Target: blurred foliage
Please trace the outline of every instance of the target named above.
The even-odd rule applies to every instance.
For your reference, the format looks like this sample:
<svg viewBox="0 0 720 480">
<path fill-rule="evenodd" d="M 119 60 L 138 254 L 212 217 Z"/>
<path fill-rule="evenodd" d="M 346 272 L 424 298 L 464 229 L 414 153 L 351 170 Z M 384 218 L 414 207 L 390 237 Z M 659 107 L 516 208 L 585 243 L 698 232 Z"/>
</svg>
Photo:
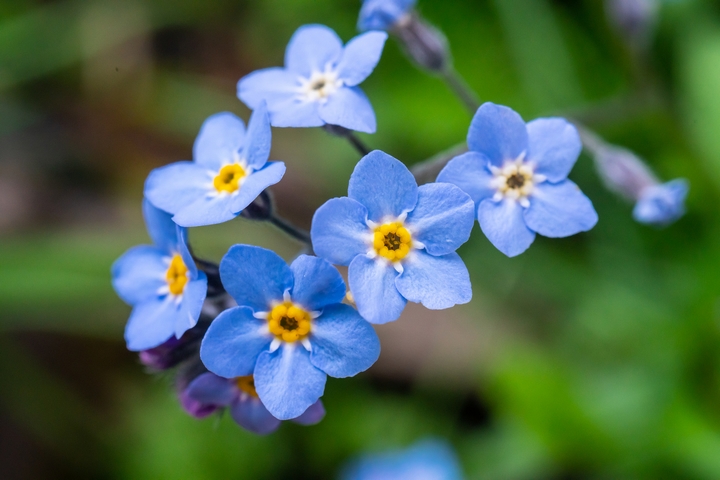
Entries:
<svg viewBox="0 0 720 480">
<path fill-rule="evenodd" d="M 589 158 L 583 155 L 571 175 L 593 201 L 601 219 L 593 231 L 563 240 L 539 238 L 526 254 L 510 260 L 495 250 L 477 229 L 460 252 L 471 272 L 476 297 L 471 307 L 443 313 L 464 316 L 483 336 L 469 374 L 453 385 L 373 370 L 354 379 L 330 380 L 325 399 L 328 415 L 320 425 L 308 428 L 287 424 L 274 436 L 259 438 L 240 430 L 227 418 L 199 422 L 182 414 L 169 381 L 145 375 L 122 343 L 122 329 L 129 310 L 111 291 L 108 266 L 128 247 L 147 241 L 139 215 L 143 180 L 151 168 L 190 156 L 192 141 L 204 117 L 225 109 L 247 118 L 248 110 L 234 97 L 235 81 L 252 70 L 281 64 L 286 41 L 301 23 L 324 23 L 346 40 L 354 35 L 358 0 L 62 1 L 5 0 L 0 5 L 0 310 L 0 466 L 2 478 L 332 478 L 347 459 L 362 452 L 407 445 L 428 434 L 449 438 L 459 451 L 468 479 L 502 480 L 569 478 L 616 479 L 720 479 L 720 344 L 718 307 L 720 244 L 720 6 L 712 0 L 665 2 L 652 49 L 646 57 L 634 57 L 608 27 L 601 0 L 419 0 L 419 10 L 448 35 L 457 68 L 484 100 L 510 105 L 528 118 L 567 112 L 585 119 L 609 141 L 634 149 L 665 179 L 683 176 L 692 181 L 687 217 L 661 231 L 634 224 L 628 206 L 601 188 Z M 377 111 L 378 133 L 363 140 L 411 164 L 464 140 L 470 118 L 439 80 L 415 70 L 390 41 L 378 68 L 363 86 Z M 288 174 L 275 191 L 281 211 L 307 227 L 314 209 L 327 198 L 344 194 L 357 155 L 346 145 L 318 130 L 274 129 L 273 157 L 288 162 Z M 240 221 L 191 231 L 196 252 L 217 261 L 232 243 L 262 244 L 291 259 L 298 247 L 266 226 Z M 413 318 L 399 320 L 410 333 Z"/>
</svg>

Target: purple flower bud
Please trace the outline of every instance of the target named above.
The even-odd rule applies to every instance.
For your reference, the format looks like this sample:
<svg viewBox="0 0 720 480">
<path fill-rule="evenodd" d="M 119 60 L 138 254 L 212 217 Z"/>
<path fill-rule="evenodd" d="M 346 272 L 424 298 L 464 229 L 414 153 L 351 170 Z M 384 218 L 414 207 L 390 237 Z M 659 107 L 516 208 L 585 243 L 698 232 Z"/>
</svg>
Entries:
<svg viewBox="0 0 720 480">
<path fill-rule="evenodd" d="M 613 26 L 629 45 L 636 47 L 644 47 L 650 38 L 656 23 L 658 8 L 658 4 L 657 0 L 606 0 L 606 10 L 609 20 Z"/>
<path fill-rule="evenodd" d="M 437 73 L 445 71 L 452 61 L 447 40 L 441 32 L 423 19 L 416 12 L 410 12 L 396 22 L 391 30 L 399 39 L 408 56 L 421 67 Z"/>
<path fill-rule="evenodd" d="M 153 370 L 162 371 L 173 367 L 178 363 L 178 359 L 173 354 L 174 349 L 182 342 L 174 336 L 164 343 L 156 347 L 146 350 L 140 351 L 139 356 L 140 362 Z"/>
<path fill-rule="evenodd" d="M 212 414 L 218 410 L 225 407 L 216 405 L 204 403 L 193 398 L 188 393 L 188 389 L 186 388 L 179 392 L 179 400 L 182 407 L 187 413 L 196 418 L 201 419 L 206 417 Z"/>
<path fill-rule="evenodd" d="M 597 171 L 607 188 L 630 201 L 637 201 L 642 191 L 648 187 L 659 183 L 659 181 L 646 164 L 632 152 L 622 148 L 606 146 L 602 146 L 595 155 Z"/>
</svg>

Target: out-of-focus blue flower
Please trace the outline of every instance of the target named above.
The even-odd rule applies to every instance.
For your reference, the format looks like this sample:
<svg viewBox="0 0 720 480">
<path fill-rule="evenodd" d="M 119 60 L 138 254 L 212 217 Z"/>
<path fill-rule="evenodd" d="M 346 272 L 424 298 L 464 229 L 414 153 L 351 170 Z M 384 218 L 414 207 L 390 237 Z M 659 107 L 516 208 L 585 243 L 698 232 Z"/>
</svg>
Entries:
<svg viewBox="0 0 720 480">
<path fill-rule="evenodd" d="M 227 379 L 208 372 L 197 377 L 186 388 L 181 395 L 195 402 L 192 409 L 188 411 L 191 415 L 201 418 L 205 416 L 205 411 L 228 407 L 232 418 L 240 426 L 252 432 L 262 435 L 274 432 L 280 425 L 281 421 L 276 418 L 264 407 L 256 391 L 252 375 Z M 319 399 L 303 413 L 292 421 L 304 425 L 312 425 L 320 422 L 325 415 L 325 411 L 322 403 Z"/>
<path fill-rule="evenodd" d="M 256 246 L 234 245 L 220 262 L 220 275 L 224 286 L 239 306 L 222 312 L 212 323 L 201 345 L 200 357 L 208 370 L 222 377 L 231 378 L 253 375 L 258 397 L 273 416 L 281 420 L 296 419 L 322 396 L 327 376 L 340 377 L 354 376 L 370 367 L 379 358 L 380 344 L 374 329 L 351 306 L 341 304 L 346 292 L 344 281 L 337 270 L 326 261 L 316 257 L 301 255 L 289 266 L 274 252 Z"/>
<path fill-rule="evenodd" d="M 112 266 L 112 282 L 117 293 L 124 301 L 134 307 L 124 332 L 128 349 L 134 351 L 148 350 L 164 343 L 173 336 L 179 338 L 189 329 L 197 324 L 207 290 L 207 279 L 205 274 L 197 269 L 185 241 L 186 230 L 174 224 L 168 214 L 154 207 L 149 202 L 143 201 L 143 209 L 146 225 L 154 246 L 143 245 L 132 248 L 122 255 Z"/>
<path fill-rule="evenodd" d="M 349 284 L 355 302 L 362 316 L 370 322 L 378 324 L 397 320 L 408 301 L 419 302 L 431 309 L 443 309 L 470 301 L 472 294 L 468 271 L 456 251 L 469 237 L 474 221 L 474 206 L 471 198 L 454 185 L 437 183 L 418 186 L 413 176 L 404 164 L 381 151 L 373 151 L 357 164 L 349 182 L 348 197 L 332 199 L 319 208 L 314 215 L 311 232 L 313 247 L 317 255 L 339 265 L 349 265 Z"/>
<path fill-rule="evenodd" d="M 352 463 L 342 472 L 341 480 L 462 480 L 463 476 L 459 463 L 452 449 L 446 442 L 435 440 L 424 440 L 405 450 L 371 455 L 367 455 Z"/>
<path fill-rule="evenodd" d="M 278 127 L 317 127 L 327 124 L 340 126 L 351 130 L 372 133 L 376 130 L 375 114 L 369 101 L 358 85 L 368 77 L 379 61 L 388 34 L 381 32 L 369 32 L 355 37 L 344 47 L 336 33 L 330 28 L 320 25 L 304 25 L 297 30 L 288 44 L 285 56 L 285 66 L 260 70 L 243 77 L 238 84 L 238 97 L 251 108 L 256 109 L 263 101 L 267 102 L 272 125 Z"/>
<path fill-rule="evenodd" d="M 593 228 L 598 218 L 591 202 L 567 176 L 578 158 L 582 145 L 575 127 L 561 118 L 540 118 L 526 124 L 520 116 L 510 108 L 486 102 L 479 108 L 472 121 L 468 135 L 468 146 L 470 151 L 451 160 L 439 175 L 437 181 L 455 184 L 469 194 L 474 200 L 481 229 L 493 245 L 506 255 L 512 257 L 524 252 L 534 241 L 536 233 L 552 238 L 565 237 Z"/>
<path fill-rule="evenodd" d="M 360 12 L 358 23 L 358 28 L 361 31 L 374 30 L 389 30 L 411 10 L 417 2 L 417 0 L 364 0 Z"/>
<path fill-rule="evenodd" d="M 241 119 L 228 112 L 213 115 L 205 121 L 195 142 L 193 152 L 194 162 L 184 161 L 175 163 L 153 170 L 146 181 L 145 195 L 153 205 L 172 214 L 175 222 L 179 225 L 187 227 L 217 224 L 233 219 L 264 190 L 280 181 L 285 171 L 284 162 L 268 162 L 271 144 L 271 130 L 265 105 L 261 101 L 251 116 L 247 132 Z"/>
<path fill-rule="evenodd" d="M 633 216 L 635 220 L 641 223 L 659 226 L 664 226 L 675 221 L 684 215 L 685 211 L 684 203 L 689 190 L 689 183 L 684 179 L 676 179 L 666 183 L 649 186 L 641 191 L 637 202 L 633 211 Z"/>
</svg>

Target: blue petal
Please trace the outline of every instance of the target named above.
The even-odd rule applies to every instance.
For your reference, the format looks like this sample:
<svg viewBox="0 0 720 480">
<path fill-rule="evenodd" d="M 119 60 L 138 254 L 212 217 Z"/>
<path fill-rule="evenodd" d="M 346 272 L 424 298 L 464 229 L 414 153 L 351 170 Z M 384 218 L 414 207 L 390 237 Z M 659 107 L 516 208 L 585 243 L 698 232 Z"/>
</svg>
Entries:
<svg viewBox="0 0 720 480">
<path fill-rule="evenodd" d="M 493 104 L 488 102 L 482 105 L 476 113 L 471 123 L 467 139 L 468 146 L 470 150 L 482 153 L 496 166 L 500 166 L 507 160 L 515 160 L 528 149 L 528 135 L 526 126 L 519 114 L 507 107 Z"/>
<path fill-rule="evenodd" d="M 260 193 L 270 186 L 279 182 L 283 177 L 287 168 L 283 162 L 267 162 L 263 168 L 252 173 L 246 178 L 237 194 L 233 198 L 231 206 L 231 211 L 238 214 L 257 198 Z"/>
<path fill-rule="evenodd" d="M 685 211 L 684 203 L 689 190 L 689 184 L 687 180 L 683 179 L 676 179 L 664 184 L 648 187 L 641 192 L 640 197 L 633 211 L 633 216 L 635 220 L 641 223 L 662 226 L 672 223 L 684 215 Z"/>
<path fill-rule="evenodd" d="M 366 370 L 376 362 L 380 353 L 380 342 L 372 326 L 351 306 L 342 304 L 335 304 L 325 308 L 321 316 L 314 321 L 310 340 L 312 347 L 310 359 L 315 366 L 330 376 L 339 378 L 350 377 Z"/>
<path fill-rule="evenodd" d="M 204 272 L 198 272 L 198 278 L 189 282 L 185 287 L 182 296 L 182 304 L 183 314 L 178 317 L 175 324 L 175 334 L 178 339 L 188 330 L 196 325 L 198 321 L 207 292 L 207 278 Z"/>
<path fill-rule="evenodd" d="M 279 428 L 281 421 L 274 417 L 265 407 L 259 399 L 253 397 L 243 400 L 239 400 L 231 406 L 230 413 L 235 422 L 247 430 L 260 435 L 265 435 L 274 432 Z"/>
<path fill-rule="evenodd" d="M 306 426 L 318 424 L 324 417 L 326 412 L 323 404 L 321 400 L 319 400 L 312 405 L 301 415 L 293 420 L 293 422 Z"/>
<path fill-rule="evenodd" d="M 509 257 L 514 257 L 524 252 L 533 243 L 536 233 L 528 228 L 523 217 L 523 209 L 516 201 L 508 199 L 496 202 L 491 199 L 487 199 L 481 202 L 478 211 L 478 218 L 481 229 L 491 243 L 503 253 Z"/>
<path fill-rule="evenodd" d="M 222 112 L 213 115 L 205 120 L 195 141 L 193 149 L 193 155 L 195 162 L 209 170 L 218 171 L 223 165 L 236 162 L 245 139 L 245 126 L 242 120 L 230 112 Z"/>
<path fill-rule="evenodd" d="M 115 261 L 111 269 L 113 286 L 120 298 L 130 305 L 135 305 L 158 296 L 158 290 L 162 287 L 167 285 L 165 276 L 168 268 L 167 254 L 156 247 L 142 245 L 131 248 Z"/>
<path fill-rule="evenodd" d="M 343 80 L 344 84 L 348 86 L 356 86 L 367 78 L 373 71 L 380 59 L 385 42 L 388 37 L 387 33 L 374 31 L 363 34 L 356 37 L 349 41 L 345 47 L 340 61 L 337 67 L 338 78 Z"/>
<path fill-rule="evenodd" d="M 304 25 L 297 29 L 288 44 L 285 55 L 285 66 L 289 71 L 307 78 L 315 71 L 323 72 L 328 64 L 333 64 L 339 60 L 343 51 L 342 41 L 332 29 L 322 25 Z"/>
<path fill-rule="evenodd" d="M 129 351 L 141 351 L 159 346 L 175 334 L 175 325 L 178 318 L 186 312 L 169 296 L 161 298 L 152 299 L 139 304 L 134 307 L 125 329 L 125 338 Z"/>
<path fill-rule="evenodd" d="M 582 142 L 574 125 L 561 118 L 541 118 L 527 123 L 529 142 L 527 160 L 536 165 L 535 172 L 546 176 L 549 181 L 554 183 L 562 181 L 567 177 L 579 156 L 582 149 Z"/>
<path fill-rule="evenodd" d="M 467 152 L 452 159 L 443 169 L 438 176 L 436 182 L 452 183 L 457 186 L 470 196 L 475 203 L 477 208 L 482 200 L 493 196 L 496 191 L 490 184 L 493 177 L 488 168 L 490 161 L 484 154 L 477 152 Z"/>
<path fill-rule="evenodd" d="M 272 251 L 260 247 L 247 245 L 236 245 L 231 247 L 220 263 L 220 274 L 223 285 L 228 293 L 235 299 L 238 305 L 250 307 L 254 312 L 265 312 L 270 310 L 273 302 L 282 301 L 284 293 L 293 287 L 293 274 L 285 261 Z"/>
<path fill-rule="evenodd" d="M 293 301 L 298 303 L 310 311 L 318 311 L 329 305 L 341 302 L 346 294 L 346 288 L 343 279 L 338 270 L 325 260 L 313 256 L 301 255 L 289 266 L 294 276 L 294 284 L 291 295 Z"/>
<path fill-rule="evenodd" d="M 369 246 L 370 231 L 366 223 L 368 213 L 366 208 L 358 202 L 347 197 L 330 199 L 316 211 L 312 219 L 311 235 L 314 252 L 319 256 L 334 264 L 346 266 L 358 255 L 367 253 Z"/>
<path fill-rule="evenodd" d="M 287 420 L 297 418 L 319 399 L 323 394 L 326 381 L 326 374 L 312 365 L 309 358 L 309 354 L 302 345 L 297 343 L 291 344 L 285 343 L 273 353 L 267 351 L 260 353 L 254 375 L 256 389 L 260 399 L 273 416 L 282 420 Z"/>
<path fill-rule="evenodd" d="M 300 86 L 298 75 L 279 67 L 272 67 L 274 68 L 263 69 L 255 71 L 240 79 L 237 85 L 237 96 L 250 108 L 254 110 L 258 108 L 263 102 L 267 102 L 267 109 L 271 114 L 277 110 L 278 106 L 284 104 L 289 99 L 296 98 L 298 94 L 297 90 Z"/>
<path fill-rule="evenodd" d="M 204 194 L 191 203 L 179 209 L 172 218 L 179 225 L 186 227 L 193 227 L 211 225 L 222 223 L 233 219 L 240 213 L 234 207 L 236 197 L 224 192 L 214 195 Z"/>
<path fill-rule="evenodd" d="M 207 168 L 192 162 L 182 161 L 155 169 L 149 175 L 145 183 L 144 195 L 153 205 L 174 215 L 184 208 L 205 197 L 214 190 L 213 185 L 213 176 L 215 172 L 211 172 Z"/>
<path fill-rule="evenodd" d="M 298 99 L 296 95 L 285 97 L 284 101 L 277 101 L 270 110 L 272 127 L 289 127 L 298 128 L 319 127 L 326 123 L 320 116 L 318 110 L 319 105 L 318 102 Z"/>
<path fill-rule="evenodd" d="M 252 311 L 245 307 L 236 307 L 224 311 L 212 322 L 202 341 L 200 352 L 200 357 L 204 365 L 212 372 L 222 377 L 231 378 L 253 374 L 258 356 L 263 350 L 267 350 L 273 338 L 267 327 L 266 322 L 255 318 Z"/>
<path fill-rule="evenodd" d="M 420 186 L 418 190 L 418 202 L 414 210 L 409 213 L 406 222 L 407 226 L 412 233 L 412 238 L 423 243 L 427 252 L 433 255 L 444 255 L 455 251 L 468 240 L 475 220 L 475 205 L 472 199 L 459 188 L 451 184 L 439 183 L 433 183 Z"/>
<path fill-rule="evenodd" d="M 178 244 L 177 249 L 174 253 L 179 253 L 182 257 L 184 263 L 188 271 L 190 280 L 194 280 L 198 279 L 198 270 L 193 257 L 189 250 L 187 237 L 189 233 L 187 229 L 176 225 L 177 235 L 179 241 Z"/>
<path fill-rule="evenodd" d="M 358 29 L 362 31 L 371 30 L 388 30 L 411 8 L 415 5 L 416 0 L 365 0 L 362 6 L 358 22 Z"/>
<path fill-rule="evenodd" d="M 248 166 L 256 170 L 261 168 L 268 160 L 271 148 L 271 130 L 266 101 L 262 101 L 258 107 L 253 111 L 249 121 L 247 137 L 242 151 L 242 155 L 245 159 Z"/>
<path fill-rule="evenodd" d="M 319 116 L 326 124 L 337 125 L 353 130 L 368 133 L 374 133 L 376 130 L 376 121 L 374 112 L 368 99 L 362 90 L 358 87 L 341 87 L 327 99 L 326 103 L 320 103 L 318 109 Z"/>
<path fill-rule="evenodd" d="M 348 272 L 348 277 L 350 289 L 360 313 L 368 322 L 375 324 L 383 324 L 396 320 L 402 312 L 406 304 L 406 300 L 401 295 L 395 286 L 395 280 L 397 273 L 391 265 L 379 259 L 370 259 L 363 255 L 359 255 L 351 262 Z"/>
<path fill-rule="evenodd" d="M 464 263 L 457 253 L 451 253 L 441 256 L 434 256 L 422 251 L 414 251 L 403 264 L 404 270 L 395 280 L 395 284 L 401 295 L 410 301 L 423 304 L 428 309 L 437 310 L 449 308 L 455 305 L 468 303 L 472 297 L 472 290 L 468 271 Z"/>
<path fill-rule="evenodd" d="M 530 205 L 524 212 L 524 219 L 529 228 L 542 235 L 555 238 L 570 236 L 583 231 L 587 231 L 594 227 L 598 220 L 598 216 L 590 200 L 584 195 L 576 184 L 568 179 L 557 184 L 547 183 L 542 183 L 536 186 L 530 198 Z"/>
<path fill-rule="evenodd" d="M 396 217 L 415 208 L 418 196 L 418 187 L 412 174 L 403 163 L 381 151 L 377 150 L 365 156 L 358 162 L 350 179 L 348 191 L 349 197 L 357 201 L 366 207 L 368 211 L 368 218 L 375 222 L 381 222 L 386 217 Z"/>
<path fill-rule="evenodd" d="M 156 246 L 168 253 L 177 251 L 179 241 L 176 226 L 172 219 L 170 214 L 152 205 L 147 199 L 143 199 L 143 214 L 147 230 L 151 239 Z"/>
<path fill-rule="evenodd" d="M 207 405 L 224 406 L 229 406 L 238 395 L 237 389 L 235 387 L 232 380 L 220 377 L 210 372 L 206 372 L 197 377 L 190 383 L 186 389 L 186 394 L 192 399 Z"/>
</svg>

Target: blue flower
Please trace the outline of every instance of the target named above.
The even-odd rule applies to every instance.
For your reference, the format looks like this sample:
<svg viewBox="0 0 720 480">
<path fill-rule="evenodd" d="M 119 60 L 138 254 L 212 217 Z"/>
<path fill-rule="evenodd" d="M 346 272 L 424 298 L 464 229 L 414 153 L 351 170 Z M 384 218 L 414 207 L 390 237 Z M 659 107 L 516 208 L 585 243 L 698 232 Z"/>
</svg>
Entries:
<svg viewBox="0 0 720 480">
<path fill-rule="evenodd" d="M 228 407 L 232 418 L 240 426 L 252 432 L 262 435 L 274 432 L 280 425 L 281 421 L 274 417 L 264 406 L 260 400 L 255 387 L 252 375 L 229 379 L 223 378 L 211 373 L 204 373 L 193 380 L 181 395 L 197 403 L 191 414 L 198 410 L 204 412 L 214 407 L 219 408 Z M 325 415 L 325 408 L 319 399 L 298 417 L 293 419 L 294 422 L 304 425 L 312 425 L 320 422 Z M 197 406 L 203 406 L 199 410 Z"/>
<path fill-rule="evenodd" d="M 361 31 L 374 30 L 389 30 L 416 4 L 417 0 L 364 0 L 360 12 L 358 23 L 358 29 Z"/>
<path fill-rule="evenodd" d="M 271 131 L 265 105 L 260 103 L 252 115 L 246 132 L 243 122 L 233 114 L 226 112 L 213 115 L 205 121 L 195 142 L 193 152 L 194 162 L 181 161 L 154 170 L 146 180 L 145 195 L 153 205 L 172 214 L 174 222 L 185 227 L 200 226 L 220 223 L 233 219 L 257 197 L 266 188 L 279 182 L 286 170 L 283 162 L 267 162 L 270 153 Z"/>
<path fill-rule="evenodd" d="M 178 339 L 188 330 L 197 324 L 207 290 L 207 279 L 205 274 L 197 269 L 186 245 L 186 230 L 175 225 L 169 215 L 144 200 L 143 211 L 148 232 L 155 246 L 144 245 L 131 248 L 112 265 L 112 282 L 117 293 L 124 301 L 133 307 L 125 332 L 127 348 L 132 351 L 141 351 L 160 346 L 174 336 Z"/>
<path fill-rule="evenodd" d="M 222 312 L 211 324 L 201 346 L 200 356 L 207 369 L 221 377 L 232 378 L 253 375 L 258 396 L 269 412 L 280 420 L 296 419 L 322 396 L 327 376 L 340 377 L 354 376 L 370 367 L 379 357 L 380 343 L 373 329 L 351 306 L 341 304 L 346 292 L 345 285 L 338 271 L 327 262 L 316 257 L 301 255 L 289 266 L 273 252 L 256 246 L 234 245 L 220 262 L 220 274 L 223 285 L 239 306 Z"/>
<path fill-rule="evenodd" d="M 238 82 L 238 97 L 251 108 L 256 108 L 266 100 L 273 127 L 318 127 L 326 124 L 342 126 L 348 129 L 371 133 L 377 129 L 375 115 L 369 101 L 358 85 L 368 77 L 379 61 L 387 35 L 383 32 L 369 32 L 354 38 L 344 47 L 336 33 L 330 28 L 320 25 L 306 25 L 297 30 L 288 44 L 285 56 L 285 68 L 268 68 L 251 73 Z"/>
<path fill-rule="evenodd" d="M 583 147 L 575 126 L 560 118 L 540 118 L 525 124 L 521 117 L 510 108 L 486 102 L 479 108 L 472 121 L 467 140 L 470 151 L 451 160 L 438 176 L 437 181 L 455 184 L 469 194 L 474 200 L 481 229 L 493 245 L 506 255 L 512 257 L 524 252 L 533 242 L 537 234 L 555 238 L 569 236 L 593 228 L 598 218 L 591 202 L 580 190 L 578 186 L 567 178 Z"/>
<path fill-rule="evenodd" d="M 641 223 L 662 226 L 669 224 L 677 220 L 685 214 L 684 202 L 689 190 L 689 185 L 686 179 L 676 179 L 664 184 L 654 185 L 647 187 L 640 192 L 639 198 L 633 211 L 633 216 L 635 220 Z"/>
<path fill-rule="evenodd" d="M 474 221 L 474 206 L 470 197 L 453 185 L 436 183 L 419 187 L 410 171 L 399 161 L 381 151 L 374 151 L 363 158 L 356 166 L 349 183 L 348 197 L 332 199 L 319 208 L 313 218 L 311 233 L 313 246 L 317 255 L 339 265 L 349 265 L 349 279 L 350 289 L 361 315 L 371 323 L 386 323 L 397 319 L 408 301 L 419 302 L 431 309 L 443 309 L 470 301 L 472 294 L 468 271 L 455 250 L 468 240 Z"/>
<path fill-rule="evenodd" d="M 459 463 L 452 449 L 446 442 L 435 440 L 424 440 L 403 451 L 389 452 L 371 455 L 367 455 L 351 464 L 344 470 L 341 476 L 341 480 L 417 480 L 421 479 L 444 480 L 462 480 L 463 476 Z"/>
</svg>

